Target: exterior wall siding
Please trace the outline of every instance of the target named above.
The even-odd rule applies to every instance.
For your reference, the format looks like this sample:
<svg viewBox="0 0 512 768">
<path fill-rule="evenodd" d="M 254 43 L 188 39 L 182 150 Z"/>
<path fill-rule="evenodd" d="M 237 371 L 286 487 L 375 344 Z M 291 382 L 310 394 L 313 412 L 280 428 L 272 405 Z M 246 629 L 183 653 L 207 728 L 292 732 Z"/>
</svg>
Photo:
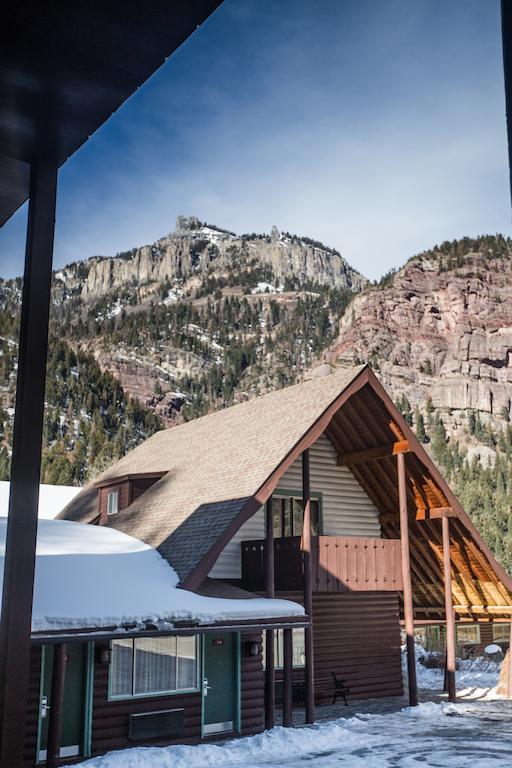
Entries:
<svg viewBox="0 0 512 768">
<path fill-rule="evenodd" d="M 313 598 L 313 617 L 315 689 L 317 705 L 332 703 L 334 688 L 332 672 L 345 681 L 350 691 L 348 701 L 386 696 L 401 695 L 403 691 L 400 644 L 399 604 L 397 594 L 388 592 L 352 593 L 314 593 Z M 280 593 L 276 596 L 302 602 L 302 595 L 298 593 Z M 302 669 L 295 669 L 294 680 L 304 680 L 304 674 Z M 282 677 L 282 672 L 276 671 L 276 677 L 279 681 Z"/>
<path fill-rule="evenodd" d="M 310 449 L 310 466 L 311 492 L 322 494 L 322 511 L 323 533 L 327 535 L 370 537 L 380 537 L 379 512 L 347 467 L 338 467 L 336 451 L 327 437 L 323 434 Z M 244 523 L 223 551 L 209 574 L 211 578 L 228 579 L 241 579 L 241 560 L 240 545 L 242 541 L 264 538 L 264 512 L 261 508 L 251 519 Z M 300 457 L 282 477 L 276 491 L 297 491 L 298 495 L 302 495 L 302 467 Z"/>
<path fill-rule="evenodd" d="M 245 649 L 247 641 L 257 641 L 261 644 L 262 637 L 261 633 L 241 634 L 241 695 L 240 710 L 241 732 L 244 736 L 264 731 L 264 678 L 262 653 L 256 656 L 248 656 Z"/>
<path fill-rule="evenodd" d="M 109 492 L 119 491 L 118 507 L 119 511 L 129 506 L 131 500 L 130 497 L 130 482 L 127 480 L 120 483 L 107 486 L 99 489 L 99 504 L 100 524 L 105 524 L 108 518 L 107 509 L 107 501 Z"/>
<path fill-rule="evenodd" d="M 24 765 L 32 767 L 36 764 L 38 727 L 39 719 L 40 693 L 41 667 L 42 656 L 41 647 L 32 646 L 30 660 L 29 683 L 27 715 L 25 735 L 24 760 Z"/>
</svg>

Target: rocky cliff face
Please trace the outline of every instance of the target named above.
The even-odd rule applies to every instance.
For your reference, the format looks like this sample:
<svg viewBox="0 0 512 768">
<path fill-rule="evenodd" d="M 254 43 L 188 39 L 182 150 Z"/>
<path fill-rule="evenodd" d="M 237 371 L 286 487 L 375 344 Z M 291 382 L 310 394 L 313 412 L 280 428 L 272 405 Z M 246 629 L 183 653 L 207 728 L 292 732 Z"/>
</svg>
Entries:
<svg viewBox="0 0 512 768">
<path fill-rule="evenodd" d="M 88 271 L 81 290 L 81 297 L 86 301 L 97 300 L 109 292 L 136 285 L 147 288 L 168 281 L 188 279 L 195 275 L 224 270 L 232 267 L 236 263 L 246 264 L 254 261 L 261 265 L 268 265 L 278 279 L 292 278 L 303 282 L 307 280 L 324 283 L 354 290 L 360 290 L 367 284 L 367 280 L 355 270 L 351 268 L 339 253 L 309 239 L 281 233 L 274 226 L 270 235 L 247 235 L 241 236 L 203 224 L 197 218 L 180 216 L 177 220 L 175 231 L 157 242 L 111 258 L 91 258 L 81 268 Z M 64 283 L 70 276 L 61 273 Z"/>
<path fill-rule="evenodd" d="M 339 339 L 325 356 L 330 361 L 345 364 L 361 361 L 369 361 L 395 397 L 404 393 L 412 405 L 418 404 L 422 410 L 430 397 L 433 407 L 444 412 L 447 427 L 455 432 L 471 410 L 480 411 L 487 420 L 496 423 L 510 420 L 512 396 L 512 251 L 510 242 L 498 237 L 445 245 L 443 250 L 435 249 L 410 260 L 405 267 L 379 285 L 370 287 L 354 299 L 341 321 Z"/>
</svg>

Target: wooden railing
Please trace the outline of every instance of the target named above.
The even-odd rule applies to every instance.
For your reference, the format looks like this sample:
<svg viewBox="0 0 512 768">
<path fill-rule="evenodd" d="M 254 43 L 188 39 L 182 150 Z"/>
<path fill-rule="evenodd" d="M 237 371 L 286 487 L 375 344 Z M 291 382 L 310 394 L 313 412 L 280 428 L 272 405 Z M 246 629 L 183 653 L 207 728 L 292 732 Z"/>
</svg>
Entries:
<svg viewBox="0 0 512 768">
<path fill-rule="evenodd" d="M 371 591 L 402 591 L 400 541 L 392 539 L 320 536 L 313 538 L 313 587 L 315 591 L 328 592 Z M 281 591 L 294 591 L 302 589 L 302 556 L 299 537 L 274 539 L 275 589 Z M 243 588 L 260 592 L 265 590 L 264 575 L 265 541 L 260 540 L 242 542 L 241 548 Z"/>
</svg>

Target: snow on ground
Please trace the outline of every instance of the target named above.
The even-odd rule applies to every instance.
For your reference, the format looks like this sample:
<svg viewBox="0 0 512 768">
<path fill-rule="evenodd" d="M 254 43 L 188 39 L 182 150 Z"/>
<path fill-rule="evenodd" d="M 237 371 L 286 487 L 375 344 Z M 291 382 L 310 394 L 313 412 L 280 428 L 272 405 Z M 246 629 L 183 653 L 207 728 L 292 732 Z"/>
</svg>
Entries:
<svg viewBox="0 0 512 768">
<path fill-rule="evenodd" d="M 266 282 L 258 282 L 257 286 L 252 289 L 251 292 L 252 294 L 271 293 L 279 293 L 284 289 L 280 286 L 276 287 L 273 285 Z"/>
<path fill-rule="evenodd" d="M 40 487 L 38 518 L 51 519 L 56 517 L 59 513 L 77 494 L 82 488 L 74 486 L 57 486 L 42 484 Z M 10 486 L 9 481 L 0 481 L 0 517 L 6 517 L 8 513 Z"/>
<path fill-rule="evenodd" d="M 225 768 L 239 766 L 246 768 L 263 768 L 273 766 L 292 768 L 311 765 L 317 768 L 440 768 L 497 768 L 511 764 L 512 758 L 511 702 L 504 701 L 475 704 L 436 704 L 431 702 L 385 715 L 359 715 L 314 726 L 290 729 L 279 727 L 259 735 L 231 741 L 221 745 L 205 744 L 194 746 L 179 745 L 161 748 L 134 748 L 92 759 L 80 764 L 84 768 Z"/>
<path fill-rule="evenodd" d="M 142 624 L 149 622 L 169 629 L 174 619 L 184 619 L 204 624 L 233 619 L 239 620 L 304 615 L 304 608 L 290 601 L 260 598 L 250 599 L 225 599 L 206 597 L 176 588 L 178 578 L 175 572 L 156 550 L 144 543 L 111 528 L 58 520 L 39 520 L 38 530 L 32 627 L 33 631 L 64 630 L 72 628 L 117 627 L 128 624 Z M 3 571 L 7 518 L 0 518 L 0 558 Z"/>
<path fill-rule="evenodd" d="M 483 657 L 472 659 L 460 660 L 460 667 L 456 674 L 456 681 L 457 689 L 463 693 L 472 689 L 474 695 L 486 695 L 497 686 L 501 663 Z M 415 645 L 417 663 L 416 665 L 418 688 L 437 691 L 442 691 L 444 683 L 444 669 L 427 668 L 418 660 L 427 653 L 421 646 Z M 404 672 L 404 679 L 406 679 L 406 666 L 405 647 L 402 647 L 402 665 Z"/>
</svg>

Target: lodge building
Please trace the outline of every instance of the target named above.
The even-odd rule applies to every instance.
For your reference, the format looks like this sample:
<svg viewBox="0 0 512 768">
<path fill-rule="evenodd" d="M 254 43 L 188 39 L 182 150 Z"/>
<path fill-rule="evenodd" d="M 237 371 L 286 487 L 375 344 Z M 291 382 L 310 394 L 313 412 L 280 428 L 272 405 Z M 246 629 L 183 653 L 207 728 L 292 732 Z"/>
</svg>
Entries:
<svg viewBox="0 0 512 768">
<path fill-rule="evenodd" d="M 402 694 L 400 628 L 406 628 L 409 703 L 417 704 L 413 638 L 415 626 L 445 625 L 447 640 L 447 667 L 450 698 L 455 698 L 455 622 L 483 625 L 511 622 L 512 581 L 492 555 L 431 460 L 371 370 L 365 366 L 345 369 L 254 399 L 153 435 L 87 486 L 61 513 L 62 518 L 120 531 L 153 547 L 177 573 L 178 587 L 208 599 L 252 603 L 260 597 L 283 606 L 305 606 L 302 615 L 252 619 L 251 627 L 234 618 L 215 628 L 186 628 L 187 640 L 167 639 L 161 648 L 134 638 L 119 639 L 116 634 L 85 637 L 91 664 L 87 755 L 131 745 L 172 743 L 255 733 L 274 724 L 276 706 L 283 707 L 283 724 L 292 725 L 292 707 L 305 705 L 306 722 L 314 721 L 316 705 L 331 702 L 340 686 L 349 700 Z M 158 722 L 139 718 L 153 712 L 169 713 Z M 34 686 L 40 679 L 41 658 L 34 657 Z M 190 660 L 183 667 L 168 671 L 178 657 Z M 209 709 L 228 713 L 222 718 L 208 716 Z M 37 643 L 58 642 L 46 636 Z"/>
</svg>

